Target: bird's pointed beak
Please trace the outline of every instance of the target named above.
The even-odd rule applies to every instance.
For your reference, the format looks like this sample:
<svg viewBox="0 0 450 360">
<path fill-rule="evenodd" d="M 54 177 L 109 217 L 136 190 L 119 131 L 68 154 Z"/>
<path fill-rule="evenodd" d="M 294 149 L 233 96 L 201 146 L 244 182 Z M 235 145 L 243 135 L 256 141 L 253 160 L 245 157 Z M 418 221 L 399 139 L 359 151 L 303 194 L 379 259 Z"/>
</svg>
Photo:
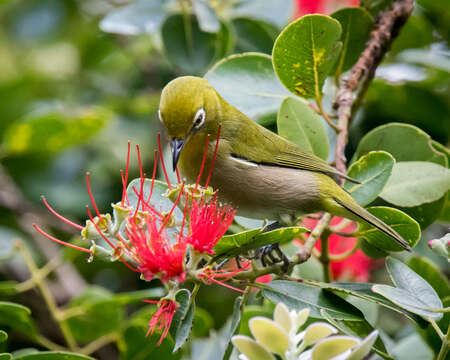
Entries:
<svg viewBox="0 0 450 360">
<path fill-rule="evenodd" d="M 175 171 L 177 166 L 178 161 L 182 150 L 186 142 L 186 139 L 179 139 L 175 138 L 171 140 L 172 159 L 173 163 L 173 171 Z"/>
</svg>

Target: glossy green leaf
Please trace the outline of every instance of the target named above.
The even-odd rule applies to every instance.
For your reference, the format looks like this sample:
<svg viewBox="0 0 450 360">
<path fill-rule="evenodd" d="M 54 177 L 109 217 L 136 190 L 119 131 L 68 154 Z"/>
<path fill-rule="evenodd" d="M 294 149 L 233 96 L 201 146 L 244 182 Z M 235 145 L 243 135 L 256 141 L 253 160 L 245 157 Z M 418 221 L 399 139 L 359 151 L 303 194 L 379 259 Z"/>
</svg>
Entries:
<svg viewBox="0 0 450 360">
<path fill-rule="evenodd" d="M 276 73 L 283 84 L 293 93 L 305 98 L 313 98 L 321 96 L 323 84 L 326 78 L 333 66 L 339 54 L 340 48 L 343 44 L 339 41 L 342 30 L 338 21 L 327 16 L 315 14 L 316 15 L 307 15 L 299 19 L 292 23 L 283 30 L 275 42 L 272 55 L 274 67 Z"/>
<path fill-rule="evenodd" d="M 356 320 L 361 319 L 362 315 L 360 311 L 352 305 L 348 303 L 331 293 L 323 291 L 322 289 L 310 285 L 281 280 L 276 280 L 266 284 L 265 283 L 262 293 L 263 296 L 274 303 L 283 302 L 289 309 L 298 310 L 305 308 L 310 308 L 310 317 L 317 318 L 323 318 L 319 311 L 324 308 L 333 316 L 339 319 L 343 319 Z"/>
<path fill-rule="evenodd" d="M 0 360 L 8 360 L 12 359 L 12 355 L 7 353 L 0 353 Z"/>
<path fill-rule="evenodd" d="M 429 203 L 439 199 L 447 193 L 450 189 L 450 170 L 445 167 L 429 162 L 409 161 L 407 162 L 399 162 L 394 165 L 391 176 L 388 182 L 380 195 L 383 199 L 395 205 L 400 206 L 412 207 L 420 205 L 424 203 Z"/>
<path fill-rule="evenodd" d="M 409 268 L 419 275 L 431 285 L 441 299 L 450 296 L 450 284 L 448 279 L 430 259 L 425 257 L 414 256 L 407 259 L 407 264 Z"/>
<path fill-rule="evenodd" d="M 386 266 L 389 274 L 396 288 L 385 285 L 374 285 L 372 290 L 386 297 L 393 302 L 406 308 L 406 309 L 419 315 L 438 320 L 442 317 L 442 313 L 437 313 L 427 309 L 442 309 L 442 303 L 436 292 L 429 283 L 403 263 L 400 261 L 389 256 L 386 260 Z"/>
<path fill-rule="evenodd" d="M 8 335 L 5 331 L 1 330 L 0 331 L 0 343 L 4 342 L 8 339 Z"/>
<path fill-rule="evenodd" d="M 254 340 L 249 337 L 241 335 L 237 335 L 232 338 L 232 342 L 234 346 L 250 360 L 275 360 L 275 357 L 260 344 Z"/>
<path fill-rule="evenodd" d="M 175 352 L 185 343 L 188 338 L 192 328 L 192 324 L 194 316 L 195 308 L 195 302 L 191 300 L 191 295 L 188 289 L 180 289 L 176 294 L 176 300 L 178 304 L 178 308 L 175 313 L 171 325 L 170 332 L 175 341 L 175 345 L 173 351 Z"/>
<path fill-rule="evenodd" d="M 43 153 L 54 153 L 74 145 L 84 143 L 103 128 L 112 118 L 112 113 L 105 108 L 95 107 L 84 107 L 86 108 L 75 109 L 71 112 L 53 111 L 42 114 L 29 114 L 22 119 L 14 123 L 7 129 L 2 145 L 6 154 Z"/>
<path fill-rule="evenodd" d="M 199 74 L 203 72 L 218 59 L 225 55 L 228 50 L 230 39 L 230 35 L 229 30 L 226 25 L 221 24 L 220 30 L 216 33 L 202 31 L 195 16 L 191 16 L 186 18 L 179 14 L 175 14 L 166 19 L 162 27 L 162 38 L 166 54 L 169 60 L 177 67 L 190 74 Z M 189 29 L 186 33 L 186 28 Z"/>
<path fill-rule="evenodd" d="M 367 208 L 368 211 L 384 222 L 395 230 L 408 242 L 411 247 L 414 247 L 420 239 L 421 233 L 420 226 L 416 221 L 400 210 L 388 207 L 380 206 Z M 358 229 L 358 237 L 367 241 L 372 245 L 381 250 L 389 252 L 403 251 L 404 249 L 393 239 L 379 230 L 368 224 L 361 222 Z"/>
<path fill-rule="evenodd" d="M 343 333 L 349 336 L 354 336 L 363 338 L 367 337 L 374 332 L 374 329 L 365 319 L 358 321 L 339 320 L 334 318 L 325 310 L 321 310 L 321 313 L 328 322 L 329 322 Z M 379 336 L 371 346 L 374 351 L 380 356 L 384 359 L 389 360 L 393 359 L 387 352 L 386 348 L 383 342 Z"/>
<path fill-rule="evenodd" d="M 198 21 L 199 27 L 202 31 L 206 32 L 217 33 L 220 29 L 221 25 L 219 19 L 218 19 L 214 9 L 210 5 L 207 1 L 203 0 L 194 0 L 192 4 L 193 5 L 193 9 Z"/>
<path fill-rule="evenodd" d="M 390 177 L 395 160 L 390 154 L 383 151 L 373 151 L 364 155 L 350 166 L 347 175 L 357 180 L 361 183 L 357 184 L 345 180 L 344 187 L 361 206 L 364 206 L 374 201 L 381 192 L 388 181 Z"/>
<path fill-rule="evenodd" d="M 278 31 L 274 26 L 268 23 L 261 21 L 245 17 L 240 17 L 232 20 L 232 24 L 236 34 L 236 52 L 259 52 L 267 54 L 271 54 L 274 42 L 277 35 Z"/>
<path fill-rule="evenodd" d="M 336 356 L 336 357 L 359 343 L 358 338 L 346 336 L 334 336 L 322 340 L 322 341 L 315 345 L 312 351 L 312 360 L 327 360 L 331 359 Z"/>
<path fill-rule="evenodd" d="M 336 64 L 336 75 L 339 75 L 351 68 L 356 62 L 364 48 L 366 43 L 370 36 L 370 32 L 373 26 L 373 19 L 369 12 L 361 7 L 351 7 L 338 10 L 330 15 L 334 19 L 338 20 L 342 27 L 342 33 L 341 40 L 343 44 L 342 49 Z"/>
<path fill-rule="evenodd" d="M 14 360 L 96 360 L 89 356 L 69 352 L 61 351 L 43 351 L 38 353 L 29 354 L 21 356 L 14 356 Z"/>
<path fill-rule="evenodd" d="M 311 108 L 307 103 L 294 98 L 286 98 L 281 105 L 278 115 L 277 124 L 278 134 L 296 144 L 303 150 L 311 152 L 325 160 L 328 158 L 329 148 L 329 143 L 327 134 L 320 118 Z"/>
<path fill-rule="evenodd" d="M 103 31 L 113 33 L 124 35 L 136 35 L 144 33 L 152 33 L 158 30 L 167 15 L 166 4 L 166 0 L 154 0 L 150 1 L 146 0 L 139 0 L 137 1 L 112 11 L 103 18 L 99 25 Z"/>
<path fill-rule="evenodd" d="M 360 247 L 361 249 L 364 253 L 365 254 L 373 259 L 380 259 L 385 257 L 389 255 L 389 253 L 375 246 L 364 239 L 360 237 L 359 242 L 360 240 Z"/>
<path fill-rule="evenodd" d="M 445 166 L 447 165 L 445 155 L 435 150 L 432 145 L 432 140 L 430 136 L 417 127 L 408 124 L 390 123 L 389 124 L 380 126 L 374 129 L 365 135 L 359 143 L 354 158 L 357 159 L 368 152 L 380 150 L 388 152 L 395 158 L 397 162 L 410 161 L 424 161 L 433 162 Z"/>
<path fill-rule="evenodd" d="M 222 60 L 213 66 L 208 72 L 205 77 L 215 88 L 224 99 L 248 116 L 255 119 L 263 115 L 277 112 L 284 98 L 290 94 L 283 86 L 274 73 L 270 56 L 264 54 L 254 53 L 244 53 L 246 54 L 232 55 Z"/>
<path fill-rule="evenodd" d="M 102 288 L 94 286 L 86 289 L 82 295 L 72 300 L 70 304 L 69 308 L 82 308 L 82 314 L 68 318 L 67 323 L 70 328 L 75 339 L 80 342 L 85 343 L 96 339 L 101 336 L 119 329 L 124 317 L 123 309 L 119 301 L 114 298 L 113 294 Z"/>
<path fill-rule="evenodd" d="M 384 297 L 372 291 L 372 286 L 375 284 L 365 283 L 329 283 L 317 282 L 317 286 L 331 291 L 337 294 L 345 299 L 349 295 L 355 296 L 368 301 L 373 302 L 380 305 L 395 311 L 404 315 L 421 326 L 426 326 L 427 324 L 422 318 L 402 308 L 390 301 Z M 330 315 L 335 319 L 337 319 L 334 315 Z"/>
<path fill-rule="evenodd" d="M 249 251 L 263 246 L 280 242 L 287 242 L 297 237 L 302 233 L 309 231 L 308 229 L 301 227 L 287 227 L 261 233 L 261 229 L 255 229 L 236 234 L 223 236 L 214 247 L 214 250 L 217 256 L 226 256 L 230 257 L 245 253 Z"/>
<path fill-rule="evenodd" d="M 24 306 L 14 303 L 10 302 L 0 301 L 0 325 L 6 325 L 32 338 L 34 338 L 37 334 L 35 325 L 33 320 L 30 315 L 31 315 L 30 309 Z"/>
<path fill-rule="evenodd" d="M 267 21 L 272 24 L 281 28 L 283 26 L 292 19 L 293 14 L 295 7 L 293 0 L 274 1 L 272 0 L 245 0 L 239 2 L 237 6 L 233 7 L 230 12 L 231 17 L 245 17 Z"/>
</svg>

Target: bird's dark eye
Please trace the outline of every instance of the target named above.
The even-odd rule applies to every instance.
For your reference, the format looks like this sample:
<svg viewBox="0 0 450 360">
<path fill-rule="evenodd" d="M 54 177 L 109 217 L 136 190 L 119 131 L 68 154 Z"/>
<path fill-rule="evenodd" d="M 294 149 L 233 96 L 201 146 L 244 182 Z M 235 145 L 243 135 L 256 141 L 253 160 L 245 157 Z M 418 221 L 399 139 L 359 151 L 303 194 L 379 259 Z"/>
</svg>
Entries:
<svg viewBox="0 0 450 360">
<path fill-rule="evenodd" d="M 205 112 L 203 108 L 200 108 L 197 112 L 194 118 L 194 122 L 193 127 L 195 129 L 199 129 L 203 124 L 205 120 Z"/>
</svg>

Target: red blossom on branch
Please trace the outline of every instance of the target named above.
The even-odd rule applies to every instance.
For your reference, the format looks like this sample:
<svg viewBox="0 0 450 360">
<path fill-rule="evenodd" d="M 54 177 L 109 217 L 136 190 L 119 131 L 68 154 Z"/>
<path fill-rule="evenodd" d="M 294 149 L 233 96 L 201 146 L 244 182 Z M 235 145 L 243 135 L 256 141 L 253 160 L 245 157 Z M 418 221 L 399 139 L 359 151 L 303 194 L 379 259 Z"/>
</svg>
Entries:
<svg viewBox="0 0 450 360">
<path fill-rule="evenodd" d="M 351 255 L 342 260 L 332 261 L 330 265 L 334 280 L 347 281 L 351 280 L 361 282 L 365 282 L 369 281 L 370 275 L 370 270 L 374 267 L 374 262 L 362 252 L 362 250 L 358 249 Z M 329 249 L 329 253 L 333 255 L 338 255 L 346 252 L 350 250 L 355 246 L 357 239 L 353 237 L 346 237 L 336 234 L 331 234 L 328 239 Z M 357 226 L 355 222 L 351 222 L 350 224 L 340 229 L 341 232 L 350 233 L 354 232 Z M 304 226 L 312 230 L 318 221 L 306 217 L 303 221 Z M 331 226 L 338 226 L 344 219 L 336 216 L 331 220 Z M 321 249 L 320 240 L 316 243 L 316 247 L 319 251 Z"/>
<path fill-rule="evenodd" d="M 354 6 L 359 6 L 359 0 L 296 0 L 297 5 L 296 18 L 307 14 L 317 13 L 324 14 L 330 14 L 339 9 L 343 7 Z"/>
<path fill-rule="evenodd" d="M 233 221 L 236 211 L 229 206 L 220 205 L 214 197 L 211 201 L 206 202 L 202 199 L 201 201 L 194 199 L 189 211 L 190 221 L 190 232 L 187 238 L 187 242 L 192 245 L 195 250 L 202 253 L 214 254 L 213 247 L 227 231 Z"/>
<path fill-rule="evenodd" d="M 173 318 L 178 306 L 174 301 L 168 299 L 164 299 L 159 301 L 143 300 L 145 302 L 154 304 L 158 304 L 158 309 L 152 317 L 149 322 L 149 329 L 146 335 L 150 335 L 154 333 L 154 331 L 161 331 L 161 336 L 157 344 L 159 346 L 167 335 L 170 329 Z"/>
</svg>

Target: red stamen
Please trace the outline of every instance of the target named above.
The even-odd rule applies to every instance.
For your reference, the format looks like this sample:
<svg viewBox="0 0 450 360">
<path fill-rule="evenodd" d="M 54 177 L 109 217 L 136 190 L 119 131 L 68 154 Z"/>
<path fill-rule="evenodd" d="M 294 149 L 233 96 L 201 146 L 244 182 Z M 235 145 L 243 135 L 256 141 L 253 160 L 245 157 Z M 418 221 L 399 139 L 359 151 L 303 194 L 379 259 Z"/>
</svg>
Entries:
<svg viewBox="0 0 450 360">
<path fill-rule="evenodd" d="M 64 217 L 58 213 L 50 206 L 46 200 L 46 199 L 42 194 L 41 199 L 50 212 L 58 218 L 64 222 L 80 230 L 84 229 L 83 228 L 83 226 L 79 225 L 68 219 Z"/>
<path fill-rule="evenodd" d="M 126 181 L 124 177 L 123 171 L 121 170 L 120 169 L 121 178 L 123 189 L 122 199 L 121 204 L 122 208 L 124 205 L 125 198 L 129 207 L 129 201 L 127 191 L 127 186 Z"/>
<path fill-rule="evenodd" d="M 97 215 L 98 216 L 100 221 L 102 221 L 102 218 L 98 209 L 91 191 L 90 184 L 90 174 L 88 171 L 86 174 L 86 184 L 89 195 L 90 198 Z"/>
<path fill-rule="evenodd" d="M 55 242 L 65 246 L 70 247 L 83 252 L 90 253 L 91 255 L 92 251 L 92 250 L 80 247 L 67 242 L 65 242 L 54 237 L 48 234 L 41 229 L 35 224 L 31 225 L 42 235 Z"/>
<path fill-rule="evenodd" d="M 97 231 L 106 242 L 115 250 L 116 248 L 103 233 L 99 227 L 95 222 L 89 209 L 88 205 L 86 205 L 86 210 L 89 218 Z M 99 221 L 102 221 L 102 219 L 103 218 L 99 217 Z"/>
<path fill-rule="evenodd" d="M 159 151 L 155 150 L 154 155 L 154 166 L 153 170 L 152 179 L 151 187 L 149 196 L 147 200 L 147 205 L 148 203 L 149 205 L 152 194 L 153 191 L 155 178 L 156 174 L 157 166 L 158 162 L 157 161 L 158 152 Z"/>
<path fill-rule="evenodd" d="M 121 257 L 119 257 L 120 261 L 128 268 L 132 271 L 134 272 L 138 272 L 140 271 L 129 264 Z"/>
<path fill-rule="evenodd" d="M 139 169 L 140 175 L 140 184 L 141 182 L 140 191 L 140 195 L 142 196 L 138 196 L 138 200 L 137 205 L 135 210 L 134 215 L 136 215 L 140 205 L 141 199 L 144 196 L 142 195 L 143 191 L 144 179 L 143 174 L 142 165 L 140 153 L 139 145 L 136 145 L 136 149 L 138 158 Z"/>
<path fill-rule="evenodd" d="M 223 286 L 239 292 L 244 293 L 245 291 L 241 289 L 234 287 L 221 281 L 215 279 L 213 276 L 205 274 L 206 273 L 201 273 L 199 276 L 200 278 L 203 277 L 207 278 L 210 282 L 213 282 Z"/>
<path fill-rule="evenodd" d="M 170 190 L 172 189 L 167 173 L 165 166 L 165 165 L 162 153 L 162 149 L 160 139 L 160 134 L 158 134 L 158 147 L 161 163 L 163 171 L 166 181 L 167 184 Z"/>
<path fill-rule="evenodd" d="M 205 163 L 206 161 L 208 147 L 209 143 L 210 135 L 210 134 L 207 135 L 207 139 L 205 145 L 204 152 L 200 169 L 196 183 L 195 189 L 197 189 L 203 172 Z"/>
<path fill-rule="evenodd" d="M 125 197 L 127 201 L 128 206 L 129 204 L 128 198 L 127 194 L 126 189 L 128 178 L 129 171 L 130 153 L 130 141 L 128 141 L 127 160 L 126 167 L 125 178 L 123 182 L 123 187 L 124 185 L 123 192 L 121 205 L 123 208 L 124 202 Z"/>
<path fill-rule="evenodd" d="M 205 187 L 206 188 L 208 187 L 212 173 L 218 149 L 219 141 L 220 139 L 221 125 L 219 125 L 218 128 L 217 138 L 215 147 L 212 159 L 211 165 L 206 182 Z"/>
<path fill-rule="evenodd" d="M 148 203 L 143 199 L 143 195 L 142 192 L 138 192 L 136 188 L 136 187 L 133 186 L 132 188 L 136 195 L 142 203 L 142 207 L 144 212 L 146 209 L 151 211 L 152 212 L 156 215 L 160 217 L 162 217 L 162 214 L 155 209 Z M 136 211 L 135 213 L 133 216 L 137 215 L 136 214 Z M 144 206 L 145 204 L 145 208 L 144 210 Z"/>
</svg>

